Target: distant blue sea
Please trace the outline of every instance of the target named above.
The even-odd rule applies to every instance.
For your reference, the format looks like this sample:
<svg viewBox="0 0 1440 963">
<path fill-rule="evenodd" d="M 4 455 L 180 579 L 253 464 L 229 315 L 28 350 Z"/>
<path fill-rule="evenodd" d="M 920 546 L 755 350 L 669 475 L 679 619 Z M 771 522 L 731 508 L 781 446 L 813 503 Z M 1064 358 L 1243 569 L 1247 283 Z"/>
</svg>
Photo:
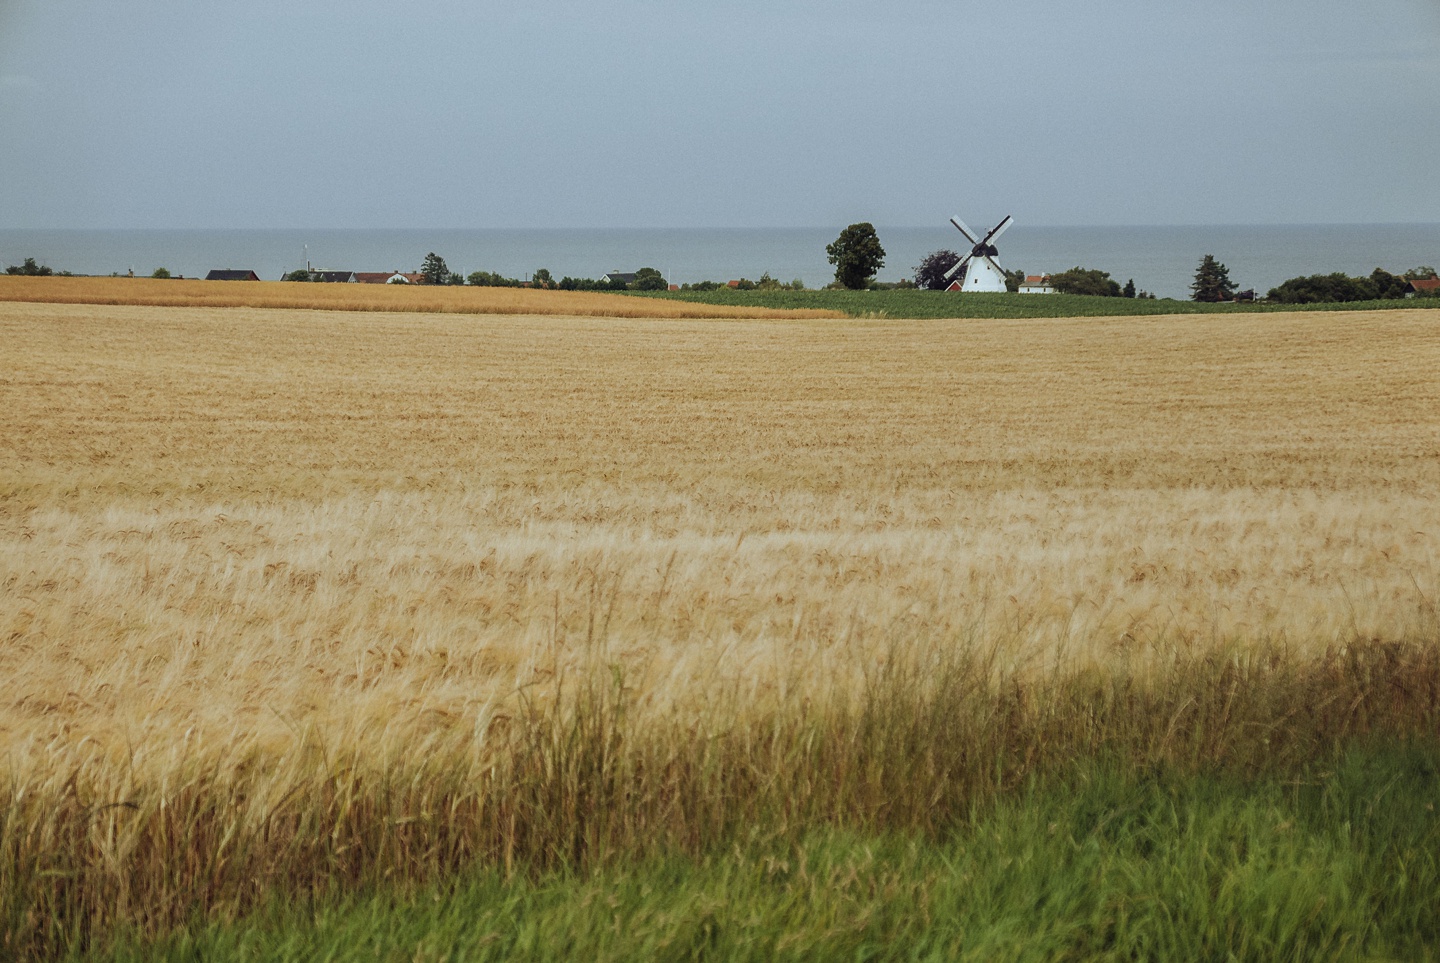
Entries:
<svg viewBox="0 0 1440 963">
<path fill-rule="evenodd" d="M 175 275 L 202 276 L 212 268 L 251 269 L 267 280 L 310 263 L 317 268 L 363 271 L 417 270 L 428 251 L 443 256 L 451 270 L 466 274 L 479 269 L 524 279 L 541 267 L 556 276 L 597 277 L 609 271 L 657 267 L 674 283 L 770 276 L 819 288 L 834 278 L 824 252 L 842 226 L 827 228 L 764 229 L 198 230 L 0 230 L 0 266 L 19 263 L 26 257 L 75 274 L 150 273 L 162 266 Z M 1138 287 L 1164 297 L 1186 298 L 1199 258 L 1210 253 L 1227 265 L 1232 281 L 1262 293 L 1289 277 L 1327 272 L 1368 273 L 1378 265 L 1396 273 L 1420 265 L 1440 265 L 1440 224 L 1260 226 L 1042 227 L 1016 222 L 999 241 L 999 260 L 1004 267 L 1038 275 L 1078 266 L 1107 271 L 1121 283 L 1132 277 Z M 905 278 L 928 252 L 943 248 L 963 249 L 964 239 L 946 222 L 933 227 L 876 227 L 888 257 L 880 280 Z"/>
</svg>

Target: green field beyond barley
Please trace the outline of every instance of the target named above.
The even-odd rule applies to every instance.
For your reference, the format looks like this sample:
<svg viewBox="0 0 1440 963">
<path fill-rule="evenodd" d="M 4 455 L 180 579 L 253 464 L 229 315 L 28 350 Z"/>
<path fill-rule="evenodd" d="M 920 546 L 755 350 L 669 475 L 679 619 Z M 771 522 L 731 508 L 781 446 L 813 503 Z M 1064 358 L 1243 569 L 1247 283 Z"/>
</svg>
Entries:
<svg viewBox="0 0 1440 963">
<path fill-rule="evenodd" d="M 1347 303 L 1329 302 L 1295 305 L 1248 302 L 1206 303 L 1167 299 L 1144 299 L 1061 294 L 1045 295 L 1023 295 L 1007 293 L 964 293 L 912 290 L 825 290 L 803 291 L 773 290 L 736 290 L 723 287 L 710 291 L 631 292 L 628 296 L 656 298 L 697 305 L 705 304 L 733 308 L 835 311 L 856 318 L 877 317 L 912 319 L 974 318 L 1061 318 L 1170 315 L 1183 314 L 1247 314 L 1435 308 L 1435 302 L 1429 298 L 1397 299 Z"/>
<path fill-rule="evenodd" d="M 708 318 L 612 317 L 476 314 L 439 307 L 0 303 L 0 960 L 1427 959 L 1440 949 L 1440 310 L 1024 319 Z"/>
</svg>

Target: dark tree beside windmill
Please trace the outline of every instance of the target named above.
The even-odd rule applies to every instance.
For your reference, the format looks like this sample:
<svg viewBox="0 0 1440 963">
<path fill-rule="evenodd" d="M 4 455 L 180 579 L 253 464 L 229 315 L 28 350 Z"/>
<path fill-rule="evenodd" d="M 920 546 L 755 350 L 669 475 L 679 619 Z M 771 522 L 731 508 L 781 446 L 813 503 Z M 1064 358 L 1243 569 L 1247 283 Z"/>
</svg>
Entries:
<svg viewBox="0 0 1440 963">
<path fill-rule="evenodd" d="M 884 264 L 885 252 L 880 243 L 874 227 L 868 221 L 849 225 L 834 242 L 826 247 L 828 261 L 836 266 L 836 280 L 847 289 L 855 290 L 864 288 Z"/>
<path fill-rule="evenodd" d="M 917 287 L 927 290 L 944 290 L 948 283 L 945 275 L 960 261 L 960 255 L 953 250 L 943 249 L 930 253 L 915 267 L 914 280 Z"/>
<path fill-rule="evenodd" d="M 1221 302 L 1233 300 L 1235 295 L 1235 286 L 1230 280 L 1226 266 L 1216 261 L 1213 255 L 1205 254 L 1201 260 L 1191 287 L 1193 300 L 1199 302 Z"/>
</svg>

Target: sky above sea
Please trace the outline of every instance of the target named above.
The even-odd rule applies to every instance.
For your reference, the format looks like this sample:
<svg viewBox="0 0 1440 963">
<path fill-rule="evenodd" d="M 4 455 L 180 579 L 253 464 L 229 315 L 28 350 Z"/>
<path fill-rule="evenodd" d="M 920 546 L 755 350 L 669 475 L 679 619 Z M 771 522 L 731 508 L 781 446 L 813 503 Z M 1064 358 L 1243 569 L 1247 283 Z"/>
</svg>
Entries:
<svg viewBox="0 0 1440 963">
<path fill-rule="evenodd" d="M 1181 5 L 1125 0 L 1024 0 L 988 5 L 940 0 L 726 0 L 680 5 L 656 0 L 396 3 L 382 0 L 257 0 L 241 5 L 172 0 L 0 0 L 0 228 L 417 229 L 828 227 L 857 222 L 944 226 L 946 217 L 1062 226 L 1391 223 L 1440 223 L 1434 176 L 1440 138 L 1440 4 L 1435 1 L 1205 0 Z"/>
</svg>

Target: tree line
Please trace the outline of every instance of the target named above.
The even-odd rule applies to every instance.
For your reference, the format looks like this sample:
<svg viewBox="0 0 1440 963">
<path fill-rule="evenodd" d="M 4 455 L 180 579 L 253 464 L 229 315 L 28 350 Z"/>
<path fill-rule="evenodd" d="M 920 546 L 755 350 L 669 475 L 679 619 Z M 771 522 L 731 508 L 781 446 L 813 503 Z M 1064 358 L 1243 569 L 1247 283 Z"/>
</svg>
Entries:
<svg viewBox="0 0 1440 963">
<path fill-rule="evenodd" d="M 26 257 L 21 265 L 9 265 L 6 269 L 5 274 L 13 276 L 52 276 L 58 273 L 48 266 L 37 264 L 36 259 L 32 257 Z M 69 272 L 58 272 L 59 276 L 69 276 Z"/>
</svg>

